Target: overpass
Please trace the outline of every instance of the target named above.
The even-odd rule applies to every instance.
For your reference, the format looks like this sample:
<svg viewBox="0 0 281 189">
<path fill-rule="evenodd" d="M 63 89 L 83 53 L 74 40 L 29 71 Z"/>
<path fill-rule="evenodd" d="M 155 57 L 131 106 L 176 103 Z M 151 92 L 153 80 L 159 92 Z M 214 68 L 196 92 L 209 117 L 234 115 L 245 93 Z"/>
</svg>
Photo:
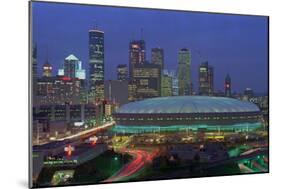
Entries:
<svg viewBox="0 0 281 189">
<path fill-rule="evenodd" d="M 268 149 L 262 148 L 258 148 L 256 149 L 252 149 L 243 153 L 240 156 L 234 157 L 220 161 L 214 162 L 210 164 L 204 165 L 197 169 L 206 169 L 218 166 L 225 164 L 227 164 L 243 160 L 244 159 L 254 159 L 259 155 L 268 155 Z"/>
</svg>

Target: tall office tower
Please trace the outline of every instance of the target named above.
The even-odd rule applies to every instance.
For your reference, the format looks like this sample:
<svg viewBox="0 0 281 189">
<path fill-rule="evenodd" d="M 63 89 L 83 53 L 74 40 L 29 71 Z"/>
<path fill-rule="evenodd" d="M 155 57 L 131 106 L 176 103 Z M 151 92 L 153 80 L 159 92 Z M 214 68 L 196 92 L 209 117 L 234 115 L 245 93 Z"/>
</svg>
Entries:
<svg viewBox="0 0 281 189">
<path fill-rule="evenodd" d="M 225 91 L 225 96 L 230 97 L 232 96 L 231 89 L 231 79 L 228 73 L 227 76 L 226 76 L 224 85 Z"/>
<path fill-rule="evenodd" d="M 43 71 L 42 74 L 43 72 L 43 77 L 52 77 L 52 66 L 47 60 L 43 66 Z"/>
<path fill-rule="evenodd" d="M 209 90 L 209 94 L 212 95 L 214 94 L 214 89 L 215 91 L 214 86 L 214 67 L 213 66 L 209 66 L 209 76 L 208 74 L 209 82 L 209 86 L 210 86 Z"/>
<path fill-rule="evenodd" d="M 172 91 L 173 92 L 172 90 L 173 78 L 168 74 L 163 73 L 161 79 L 161 96 L 163 97 L 167 96 L 171 96 L 173 95 Z"/>
<path fill-rule="evenodd" d="M 58 76 L 63 76 L 71 78 L 76 78 L 84 80 L 86 79 L 86 73 L 85 69 L 82 69 L 82 62 L 74 55 L 72 54 L 65 58 L 64 64 L 64 68 L 62 69 L 58 69 Z"/>
<path fill-rule="evenodd" d="M 31 60 L 32 66 L 32 82 L 33 94 L 34 96 L 32 97 L 36 96 L 37 88 L 37 46 L 35 45 L 33 45 L 32 50 Z"/>
<path fill-rule="evenodd" d="M 104 100 L 104 32 L 99 30 L 93 29 L 94 30 L 89 30 L 89 69 L 90 79 L 89 83 L 90 87 L 89 93 L 92 102 L 93 101 L 100 101 Z"/>
<path fill-rule="evenodd" d="M 134 66 L 138 64 L 142 64 L 146 60 L 145 45 L 145 41 L 143 40 L 133 40 L 135 41 L 131 41 L 129 45 L 129 75 L 130 79 L 132 79 Z"/>
<path fill-rule="evenodd" d="M 69 56 L 65 58 L 64 65 L 64 76 L 67 77 L 71 78 L 75 78 L 75 75 L 77 67 L 79 61 L 77 57 L 76 57 L 72 54 L 70 55 Z"/>
<path fill-rule="evenodd" d="M 164 68 L 164 50 L 161 48 L 152 48 L 151 53 L 151 62 L 152 64 L 156 64 L 161 66 L 161 70 L 165 69 Z"/>
<path fill-rule="evenodd" d="M 162 77 L 163 75 L 167 75 L 172 78 L 172 95 L 170 96 L 177 96 L 179 95 L 179 91 L 178 80 L 177 71 L 175 70 L 170 70 L 164 69 L 162 73 Z"/>
<path fill-rule="evenodd" d="M 191 57 L 190 50 L 186 48 L 184 48 L 180 50 L 178 54 L 178 74 L 179 90 L 179 94 L 180 96 L 185 95 L 192 95 L 192 91 L 191 72 L 191 68 L 190 70 L 191 62 Z"/>
<path fill-rule="evenodd" d="M 136 100 L 136 92 L 137 88 L 135 83 L 131 80 L 131 81 L 128 82 L 128 101 L 131 101 L 129 102 L 134 101 Z"/>
<path fill-rule="evenodd" d="M 172 70 L 168 71 L 167 70 L 165 71 L 164 69 L 164 74 L 167 73 L 171 78 L 172 76 L 172 95 L 174 96 L 178 96 L 179 94 L 179 90 L 178 79 L 178 75 L 176 70 Z"/>
<path fill-rule="evenodd" d="M 136 86 L 135 97 L 134 95 L 133 100 L 138 100 L 146 98 L 159 97 L 161 92 L 161 74 L 160 65 L 151 64 L 147 62 L 143 62 L 145 63 L 134 65 L 133 74 L 133 82 Z"/>
<path fill-rule="evenodd" d="M 205 62 L 201 64 L 199 68 L 199 95 L 204 95 L 209 96 L 213 95 L 214 91 L 214 84 L 213 77 L 214 79 L 213 67 L 208 64 L 208 62 Z"/>
<path fill-rule="evenodd" d="M 253 97 L 254 97 L 254 93 L 252 89 L 250 88 L 246 88 L 244 91 L 244 95 L 249 99 Z"/>
<path fill-rule="evenodd" d="M 119 64 L 117 67 L 117 80 L 122 81 L 124 81 L 128 79 L 128 69 L 126 64 Z"/>
</svg>

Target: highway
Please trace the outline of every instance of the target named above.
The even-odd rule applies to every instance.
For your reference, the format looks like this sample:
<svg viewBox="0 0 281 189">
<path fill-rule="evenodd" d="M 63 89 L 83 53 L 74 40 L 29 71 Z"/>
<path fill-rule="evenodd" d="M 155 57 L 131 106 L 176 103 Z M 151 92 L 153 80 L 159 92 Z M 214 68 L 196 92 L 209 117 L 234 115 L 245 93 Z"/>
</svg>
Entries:
<svg viewBox="0 0 281 189">
<path fill-rule="evenodd" d="M 89 134 L 93 132 L 96 132 L 102 129 L 105 129 L 114 125 L 115 124 L 114 120 L 113 122 L 106 123 L 103 125 L 90 129 L 83 131 L 80 132 L 73 135 L 57 139 L 55 140 L 57 141 L 61 141 L 69 139 L 73 139 L 78 137 L 82 137 L 81 136 Z"/>
<path fill-rule="evenodd" d="M 257 149 L 252 149 L 245 152 L 239 156 L 230 158 L 222 161 L 214 162 L 210 164 L 203 166 L 204 169 L 209 169 L 207 168 L 215 167 L 221 165 L 230 163 L 237 162 L 244 159 L 252 159 L 257 157 L 255 156 L 262 155 L 266 155 L 268 154 L 268 150 L 264 148 L 259 148 Z M 200 169 L 202 168 L 201 166 Z"/>
<path fill-rule="evenodd" d="M 108 129 L 110 127 L 116 123 L 114 122 L 108 122 L 103 125 L 80 132 L 73 135 L 58 139 L 43 145 L 34 146 L 32 151 L 34 151 L 55 156 L 61 154 L 66 154 L 65 150 L 67 146 L 68 147 L 73 147 L 72 153 L 76 154 L 80 149 L 84 149 L 86 148 L 85 144 L 85 140 L 88 139 L 94 135 L 98 132 Z M 88 146 L 89 150 L 93 150 L 94 144 Z"/>
<path fill-rule="evenodd" d="M 137 173 L 146 165 L 151 162 L 154 157 L 157 153 L 157 151 L 149 152 L 144 150 L 120 149 L 121 154 L 122 153 L 126 153 L 132 156 L 133 158 L 133 160 L 120 169 L 118 172 L 109 178 L 103 181 L 104 182 L 112 182 L 128 180 L 130 178 L 131 178 Z"/>
</svg>

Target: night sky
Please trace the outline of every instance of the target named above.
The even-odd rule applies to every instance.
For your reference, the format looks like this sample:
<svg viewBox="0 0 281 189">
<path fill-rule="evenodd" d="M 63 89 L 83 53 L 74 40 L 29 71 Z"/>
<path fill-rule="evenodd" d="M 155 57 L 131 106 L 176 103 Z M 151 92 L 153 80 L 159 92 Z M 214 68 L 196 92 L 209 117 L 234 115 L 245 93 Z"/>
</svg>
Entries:
<svg viewBox="0 0 281 189">
<path fill-rule="evenodd" d="M 42 65 L 46 61 L 48 53 L 49 62 L 53 65 L 54 70 L 53 74 L 57 74 L 57 69 L 62 68 L 64 60 L 69 54 L 73 54 L 81 60 L 83 68 L 88 68 L 88 30 L 97 27 L 105 32 L 105 79 L 116 79 L 116 66 L 119 64 L 128 64 L 129 60 L 128 48 L 131 39 L 141 39 L 141 29 L 143 29 L 143 38 L 146 43 L 146 51 L 147 58 L 150 62 L 151 56 L 151 48 L 156 47 L 160 47 L 164 49 L 165 57 L 165 69 L 177 69 L 177 51 L 182 48 L 187 48 L 191 49 L 192 64 L 191 68 L 193 85 L 196 92 L 198 89 L 198 71 L 200 62 L 207 60 L 214 68 L 216 90 L 223 90 L 223 84 L 226 74 L 229 73 L 232 79 L 232 91 L 241 92 L 248 86 L 258 93 L 267 93 L 268 83 L 268 58 L 267 47 L 268 43 L 267 18 L 258 16 L 247 16 L 201 13 L 129 8 L 123 8 L 66 4 L 48 3 L 33 2 L 32 8 L 33 20 L 33 43 L 37 43 L 38 53 L 38 64 L 39 74 L 41 74 Z"/>
</svg>

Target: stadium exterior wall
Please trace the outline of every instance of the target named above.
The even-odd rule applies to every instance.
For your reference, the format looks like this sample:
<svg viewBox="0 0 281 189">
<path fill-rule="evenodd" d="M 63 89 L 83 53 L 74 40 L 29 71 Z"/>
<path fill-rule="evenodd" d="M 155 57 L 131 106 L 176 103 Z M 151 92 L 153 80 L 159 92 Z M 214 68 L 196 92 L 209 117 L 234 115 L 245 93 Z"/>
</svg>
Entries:
<svg viewBox="0 0 281 189">
<path fill-rule="evenodd" d="M 213 113 L 181 114 L 114 114 L 114 119 L 118 125 L 157 125 L 161 126 L 178 125 L 190 125 L 199 124 L 218 125 L 216 124 L 223 125 L 233 124 L 247 122 L 251 123 L 262 121 L 263 118 L 260 112 L 247 112 L 245 113 Z"/>
</svg>

